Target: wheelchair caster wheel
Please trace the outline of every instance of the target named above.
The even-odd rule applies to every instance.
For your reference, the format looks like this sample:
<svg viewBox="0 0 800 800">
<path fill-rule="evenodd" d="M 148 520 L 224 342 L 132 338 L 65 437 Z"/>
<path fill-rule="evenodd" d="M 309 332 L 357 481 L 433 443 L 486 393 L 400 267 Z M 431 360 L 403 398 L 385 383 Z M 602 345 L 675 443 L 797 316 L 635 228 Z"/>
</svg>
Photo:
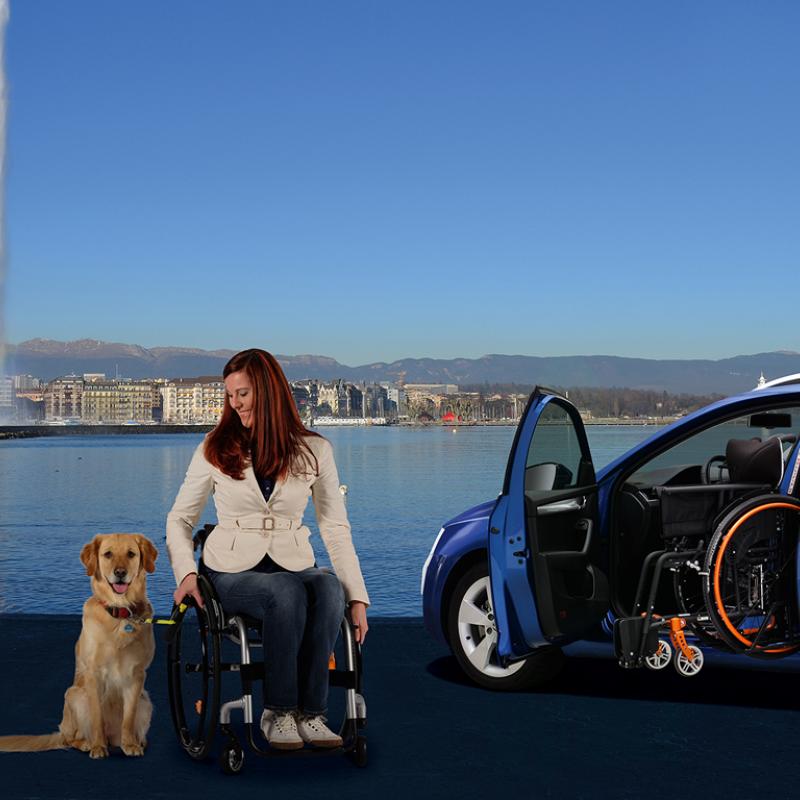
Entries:
<svg viewBox="0 0 800 800">
<path fill-rule="evenodd" d="M 221 769 L 225 774 L 232 775 L 238 774 L 242 770 L 244 763 L 244 750 L 238 742 L 234 742 L 225 746 L 220 755 L 219 761 Z"/>
<path fill-rule="evenodd" d="M 352 758 L 356 766 L 363 768 L 367 765 L 368 758 L 367 755 L 367 742 L 366 738 L 362 736 L 358 736 L 355 741 L 355 745 L 352 754 Z"/>
<path fill-rule="evenodd" d="M 696 675 L 702 668 L 704 661 L 704 657 L 702 651 L 697 647 L 689 644 L 689 648 L 692 652 L 693 660 L 690 661 L 681 650 L 677 651 L 674 663 L 677 671 L 681 676 L 690 677 Z"/>
<path fill-rule="evenodd" d="M 669 643 L 665 640 L 660 640 L 657 651 L 651 655 L 645 658 L 645 666 L 652 670 L 660 670 L 668 666 L 672 658 L 672 649 Z"/>
</svg>

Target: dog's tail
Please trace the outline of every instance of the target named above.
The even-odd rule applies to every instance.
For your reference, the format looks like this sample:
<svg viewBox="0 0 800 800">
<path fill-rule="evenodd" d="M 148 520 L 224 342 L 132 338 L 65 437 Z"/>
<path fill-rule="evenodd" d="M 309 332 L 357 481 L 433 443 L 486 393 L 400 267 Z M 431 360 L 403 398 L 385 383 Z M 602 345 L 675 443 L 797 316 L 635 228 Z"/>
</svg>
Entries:
<svg viewBox="0 0 800 800">
<path fill-rule="evenodd" d="M 56 733 L 41 735 L 22 735 L 0 736 L 0 751 L 7 752 L 32 752 L 59 749 L 66 749 L 68 746 L 61 731 L 54 732 Z"/>
</svg>

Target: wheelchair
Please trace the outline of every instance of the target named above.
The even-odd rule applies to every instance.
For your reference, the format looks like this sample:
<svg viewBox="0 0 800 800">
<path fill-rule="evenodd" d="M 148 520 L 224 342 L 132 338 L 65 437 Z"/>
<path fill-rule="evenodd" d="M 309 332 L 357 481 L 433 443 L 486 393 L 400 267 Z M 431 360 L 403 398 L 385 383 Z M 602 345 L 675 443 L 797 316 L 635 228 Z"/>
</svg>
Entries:
<svg viewBox="0 0 800 800">
<path fill-rule="evenodd" d="M 699 673 L 705 660 L 700 645 L 763 659 L 786 657 L 800 650 L 800 622 L 797 605 L 797 553 L 800 524 L 800 499 L 778 493 L 786 459 L 798 439 L 793 434 L 766 438 L 728 441 L 725 456 L 714 456 L 700 470 L 700 483 L 623 489 L 621 514 L 634 514 L 644 527 L 658 532 L 660 547 L 649 552 L 643 560 L 630 616 L 614 619 L 614 650 L 621 667 L 661 670 L 672 662 L 680 675 L 689 677 Z"/>
<path fill-rule="evenodd" d="M 218 758 L 221 769 L 226 774 L 238 774 L 244 766 L 244 749 L 232 725 L 232 712 L 242 711 L 246 741 L 254 752 L 265 757 L 318 756 L 338 753 L 347 755 L 357 767 L 365 767 L 367 762 L 367 742 L 361 731 L 366 725 L 366 706 L 362 692 L 362 661 L 360 644 L 356 643 L 351 622 L 345 617 L 342 622 L 340 635 L 329 663 L 329 685 L 344 688 L 343 717 L 339 733 L 343 741 L 342 746 L 331 749 L 276 750 L 259 744 L 256 737 L 260 735 L 259 716 L 254 719 L 253 690 L 255 683 L 265 680 L 263 660 L 253 659 L 253 650 L 263 650 L 259 620 L 245 615 L 227 615 L 222 607 L 212 584 L 203 571 L 202 556 L 203 543 L 215 526 L 208 523 L 193 536 L 194 549 L 201 552 L 197 585 L 203 599 L 203 608 L 188 598 L 171 612 L 174 623 L 166 629 L 169 703 L 173 725 L 180 744 L 190 758 L 200 761 L 208 757 L 218 736 L 223 739 Z M 222 703 L 223 683 L 230 683 L 236 672 L 240 678 L 241 695 Z M 237 650 L 238 658 L 229 657 L 225 650 Z"/>
</svg>

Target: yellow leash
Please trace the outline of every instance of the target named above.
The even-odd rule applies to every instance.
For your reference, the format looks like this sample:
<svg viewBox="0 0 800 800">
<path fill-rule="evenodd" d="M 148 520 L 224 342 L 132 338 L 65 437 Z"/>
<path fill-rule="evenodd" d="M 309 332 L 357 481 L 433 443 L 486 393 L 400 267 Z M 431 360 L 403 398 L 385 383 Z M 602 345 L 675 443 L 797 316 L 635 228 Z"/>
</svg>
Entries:
<svg viewBox="0 0 800 800">
<path fill-rule="evenodd" d="M 146 618 L 139 618 L 132 620 L 139 624 L 149 624 L 172 625 L 177 624 L 177 616 L 183 615 L 189 606 L 181 602 L 174 613 L 169 619 L 158 618 L 154 617 Z"/>
</svg>

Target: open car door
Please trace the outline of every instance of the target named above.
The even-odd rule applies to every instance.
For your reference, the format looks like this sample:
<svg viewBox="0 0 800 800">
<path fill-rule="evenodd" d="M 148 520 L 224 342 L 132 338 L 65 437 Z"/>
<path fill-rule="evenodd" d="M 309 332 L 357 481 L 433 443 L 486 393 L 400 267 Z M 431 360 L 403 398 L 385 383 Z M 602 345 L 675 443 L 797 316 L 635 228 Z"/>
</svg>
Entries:
<svg viewBox="0 0 800 800">
<path fill-rule="evenodd" d="M 489 536 L 490 576 L 493 604 L 498 630 L 498 654 L 503 661 L 524 658 L 540 645 L 577 640 L 601 621 L 610 606 L 606 574 L 607 549 L 599 539 L 597 484 L 584 427 L 576 408 L 563 397 L 538 387 L 532 394 L 518 428 L 507 467 L 503 489 L 490 518 Z"/>
</svg>

